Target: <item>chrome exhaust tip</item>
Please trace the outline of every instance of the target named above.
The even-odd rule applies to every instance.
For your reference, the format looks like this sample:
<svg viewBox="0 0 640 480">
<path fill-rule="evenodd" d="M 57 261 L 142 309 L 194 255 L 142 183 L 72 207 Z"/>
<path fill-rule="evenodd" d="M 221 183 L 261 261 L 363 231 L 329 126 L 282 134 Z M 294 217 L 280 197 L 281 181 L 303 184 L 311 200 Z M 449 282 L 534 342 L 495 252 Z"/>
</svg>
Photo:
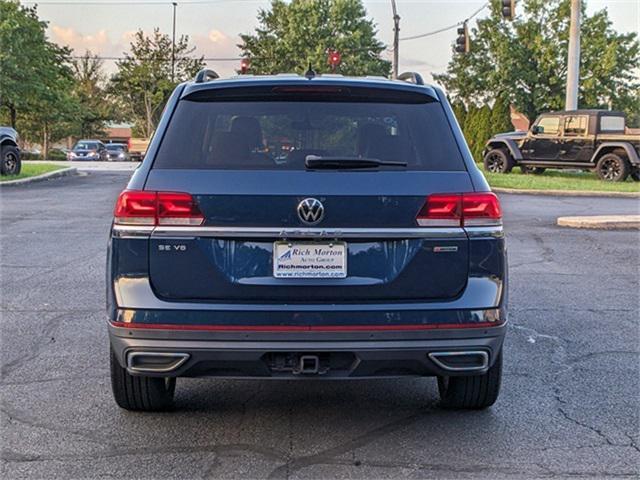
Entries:
<svg viewBox="0 0 640 480">
<path fill-rule="evenodd" d="M 135 351 L 127 353 L 127 368 L 130 372 L 137 373 L 164 373 L 173 371 L 177 369 L 189 359 L 190 355 L 185 353 L 165 352 L 154 352 Z"/>
<path fill-rule="evenodd" d="M 444 370 L 455 372 L 468 372 L 479 371 L 487 369 L 489 364 L 489 354 L 485 351 L 462 351 L 448 352 L 442 351 L 440 352 L 432 352 L 428 354 L 428 358 L 439 367 Z"/>
</svg>

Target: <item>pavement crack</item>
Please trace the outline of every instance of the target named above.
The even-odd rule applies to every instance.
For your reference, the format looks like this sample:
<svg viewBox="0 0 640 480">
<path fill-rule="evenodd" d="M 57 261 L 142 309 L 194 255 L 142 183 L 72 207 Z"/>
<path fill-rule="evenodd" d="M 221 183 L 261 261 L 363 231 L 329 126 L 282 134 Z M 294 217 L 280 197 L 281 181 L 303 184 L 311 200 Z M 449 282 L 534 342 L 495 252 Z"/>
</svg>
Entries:
<svg viewBox="0 0 640 480">
<path fill-rule="evenodd" d="M 629 446 L 615 443 L 606 435 L 598 429 L 592 426 L 578 420 L 569 415 L 562 406 L 558 406 L 557 410 L 566 420 L 579 426 L 587 429 L 591 431 L 596 434 L 605 441 L 605 443 L 611 446 Z M 561 403 L 567 403 L 567 402 L 556 396 L 556 400 Z"/>
<path fill-rule="evenodd" d="M 532 328 L 510 322 L 509 324 L 512 328 L 525 334 L 527 342 L 534 344 L 541 340 L 547 340 L 555 344 L 554 355 L 556 363 L 563 365 L 567 356 L 566 349 L 564 345 L 565 341 L 561 338 L 557 336 L 541 333 Z"/>
<path fill-rule="evenodd" d="M 74 428 L 73 426 L 65 427 L 56 426 L 31 416 L 2 402 L 0 406 L 0 412 L 7 416 L 8 420 L 26 425 L 30 427 L 43 429 L 53 432 L 60 432 L 78 436 L 91 443 L 95 443 L 104 446 L 114 446 L 106 441 L 103 437 L 97 435 L 93 432 L 89 432 L 85 430 Z"/>
<path fill-rule="evenodd" d="M 25 283 L 37 276 L 43 277 L 51 273 L 58 272 L 71 266 L 72 267 L 91 259 L 99 258 L 104 252 L 96 250 L 96 252 L 91 254 L 81 256 L 81 257 L 74 258 L 66 262 L 61 263 L 57 265 L 49 265 L 44 269 L 40 271 L 36 272 L 21 279 L 21 282 Z"/>
<path fill-rule="evenodd" d="M 63 319 L 66 315 L 66 313 L 54 317 L 47 321 L 43 327 L 42 332 L 38 339 L 32 343 L 25 353 L 2 365 L 0 369 L 0 373 L 3 378 L 24 363 L 38 357 L 43 349 L 48 345 L 55 342 L 54 334 L 61 324 Z"/>
<path fill-rule="evenodd" d="M 604 313 L 637 313 L 637 309 L 609 308 L 565 308 L 553 306 L 551 307 L 530 307 L 526 308 L 510 307 L 510 311 L 519 313 L 526 312 L 568 312 L 566 311 L 575 312 Z"/>
<path fill-rule="evenodd" d="M 639 452 L 640 452 L 640 447 L 636 442 L 636 441 L 632 436 L 625 432 L 621 432 L 629 439 L 629 446 Z"/>
<path fill-rule="evenodd" d="M 131 447 L 108 444 L 108 448 L 101 452 L 60 454 L 61 455 L 43 455 L 31 456 L 19 454 L 14 455 L 10 458 L 3 459 L 13 462 L 52 461 L 76 460 L 77 461 L 115 458 L 127 456 L 161 455 L 178 454 L 192 455 L 199 453 L 213 453 L 219 458 L 227 456 L 234 457 L 241 453 L 247 453 L 253 455 L 260 455 L 271 460 L 278 461 L 286 461 L 286 453 L 268 447 L 246 444 L 195 445 L 148 445 L 144 447 Z"/>
<path fill-rule="evenodd" d="M 41 455 L 30 455 L 5 449 L 3 449 L 0 454 L 0 458 L 5 462 L 13 462 L 20 463 L 37 461 L 41 459 Z"/>
<path fill-rule="evenodd" d="M 54 377 L 42 379 L 38 379 L 21 381 L 1 381 L 0 386 L 19 386 L 50 383 L 59 382 L 66 382 L 74 380 L 82 380 L 104 378 L 108 377 L 108 370 L 104 374 L 98 375 L 86 375 L 88 374 L 72 376 Z"/>
<path fill-rule="evenodd" d="M 638 450 L 637 446 L 632 440 L 630 444 L 622 444 L 614 442 L 603 432 L 594 426 L 580 421 L 572 416 L 567 412 L 566 407 L 570 402 L 563 398 L 559 381 L 561 376 L 572 370 L 576 364 L 587 359 L 602 355 L 620 355 L 633 354 L 637 355 L 637 352 L 622 350 L 614 350 L 608 351 L 592 352 L 573 358 L 569 358 L 566 346 L 566 341 L 558 336 L 543 334 L 531 328 L 516 324 L 512 322 L 510 326 L 517 331 L 522 332 L 526 337 L 527 342 L 534 344 L 541 340 L 546 340 L 551 342 L 555 346 L 553 347 L 552 362 L 559 367 L 553 374 L 554 379 L 551 385 L 554 399 L 558 405 L 556 409 L 561 416 L 566 420 L 576 425 L 587 429 L 594 433 L 605 442 L 606 445 L 621 447 L 631 447 Z"/>
<path fill-rule="evenodd" d="M 616 350 L 606 350 L 602 351 L 592 352 L 585 354 L 573 358 L 568 362 L 572 365 L 601 356 L 611 356 L 630 355 L 639 356 L 640 352 L 636 351 Z"/>
<path fill-rule="evenodd" d="M 288 478 L 294 472 L 313 465 L 322 464 L 326 462 L 333 462 L 334 457 L 347 453 L 367 445 L 389 434 L 405 428 L 423 417 L 432 411 L 428 410 L 427 412 L 421 411 L 395 421 L 373 429 L 358 436 L 353 439 L 341 444 L 334 446 L 315 454 L 300 457 L 288 460 L 286 464 L 280 466 L 273 470 L 267 477 L 269 479 L 277 479 Z"/>
<path fill-rule="evenodd" d="M 18 309 L 4 308 L 0 307 L 0 312 L 7 313 L 99 313 L 104 312 L 104 309 L 53 309 L 49 308 L 27 309 Z"/>
<path fill-rule="evenodd" d="M 256 398 L 261 392 L 258 386 L 240 405 L 241 409 L 241 417 L 237 428 L 237 432 L 241 435 L 244 431 L 245 427 L 247 412 L 247 408 L 248 404 Z"/>
<path fill-rule="evenodd" d="M 288 480 L 290 477 L 290 469 L 291 461 L 293 457 L 293 449 L 294 451 L 293 443 L 293 406 L 291 406 L 288 411 L 288 423 L 287 434 L 288 438 L 287 461 L 285 465 L 285 479 Z"/>
</svg>

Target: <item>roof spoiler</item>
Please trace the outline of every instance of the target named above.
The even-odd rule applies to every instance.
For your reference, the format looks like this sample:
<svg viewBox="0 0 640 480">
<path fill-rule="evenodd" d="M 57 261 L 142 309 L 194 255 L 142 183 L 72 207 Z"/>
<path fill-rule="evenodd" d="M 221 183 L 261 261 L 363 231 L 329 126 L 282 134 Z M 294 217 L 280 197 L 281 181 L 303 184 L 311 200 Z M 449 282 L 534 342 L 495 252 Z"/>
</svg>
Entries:
<svg viewBox="0 0 640 480">
<path fill-rule="evenodd" d="M 404 72 L 397 77 L 398 80 L 404 81 L 418 85 L 424 85 L 424 82 L 422 77 L 419 73 L 415 72 Z"/>
<path fill-rule="evenodd" d="M 214 71 L 210 69 L 201 69 L 196 75 L 195 79 L 195 83 L 203 83 L 220 78 L 218 74 Z"/>
</svg>

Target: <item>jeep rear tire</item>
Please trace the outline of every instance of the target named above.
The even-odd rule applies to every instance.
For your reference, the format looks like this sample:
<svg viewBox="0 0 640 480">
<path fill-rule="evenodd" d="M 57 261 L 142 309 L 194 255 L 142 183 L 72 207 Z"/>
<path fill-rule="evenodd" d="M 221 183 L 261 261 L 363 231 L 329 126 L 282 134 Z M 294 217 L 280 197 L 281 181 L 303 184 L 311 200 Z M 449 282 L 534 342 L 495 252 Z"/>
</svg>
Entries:
<svg viewBox="0 0 640 480">
<path fill-rule="evenodd" d="M 136 376 L 130 375 L 125 368 L 121 367 L 111 347 L 110 349 L 110 363 L 112 390 L 116 403 L 123 409 L 134 411 L 163 411 L 172 408 L 176 382 L 176 378 L 169 378 Z"/>
<path fill-rule="evenodd" d="M 484 157 L 483 162 L 486 171 L 493 173 L 508 173 L 514 168 L 514 161 L 510 154 L 506 149 L 500 148 L 490 150 Z"/>
<path fill-rule="evenodd" d="M 15 146 L 9 145 L 4 146 L 0 147 L 0 174 L 5 175 L 18 175 L 21 170 L 21 162 L 19 154 L 19 150 Z"/>
<path fill-rule="evenodd" d="M 634 167 L 631 172 L 630 175 L 633 181 L 640 181 L 640 167 Z"/>
<path fill-rule="evenodd" d="M 481 375 L 448 377 L 444 376 L 438 377 L 438 388 L 440 396 L 440 403 L 442 407 L 456 409 L 483 409 L 489 407 L 494 404 L 498 397 L 500 389 L 502 373 L 502 351 L 496 359 L 492 367 L 488 369 L 487 373 Z"/>
<path fill-rule="evenodd" d="M 625 181 L 630 172 L 630 165 L 627 159 L 615 153 L 609 153 L 602 156 L 598 161 L 596 167 L 596 173 L 601 180 L 607 181 L 620 182 Z"/>
</svg>

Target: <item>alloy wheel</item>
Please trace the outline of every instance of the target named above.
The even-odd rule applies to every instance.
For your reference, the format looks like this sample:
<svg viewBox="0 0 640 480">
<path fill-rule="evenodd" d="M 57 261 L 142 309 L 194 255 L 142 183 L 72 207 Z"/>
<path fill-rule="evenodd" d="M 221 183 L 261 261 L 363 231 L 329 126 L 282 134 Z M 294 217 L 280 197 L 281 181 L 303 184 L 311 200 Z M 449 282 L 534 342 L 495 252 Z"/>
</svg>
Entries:
<svg viewBox="0 0 640 480">
<path fill-rule="evenodd" d="M 487 161 L 487 167 L 490 172 L 495 173 L 500 173 L 504 171 L 505 163 L 503 157 L 497 153 L 493 153 L 488 156 Z"/>
<path fill-rule="evenodd" d="M 606 180 L 613 181 L 617 179 L 621 175 L 622 171 L 622 165 L 615 159 L 611 158 L 605 160 L 602 164 L 600 168 L 602 178 Z"/>
<path fill-rule="evenodd" d="M 10 175 L 14 174 L 18 164 L 18 160 L 16 155 L 12 152 L 7 152 L 5 155 L 4 161 L 5 171 Z"/>
</svg>

